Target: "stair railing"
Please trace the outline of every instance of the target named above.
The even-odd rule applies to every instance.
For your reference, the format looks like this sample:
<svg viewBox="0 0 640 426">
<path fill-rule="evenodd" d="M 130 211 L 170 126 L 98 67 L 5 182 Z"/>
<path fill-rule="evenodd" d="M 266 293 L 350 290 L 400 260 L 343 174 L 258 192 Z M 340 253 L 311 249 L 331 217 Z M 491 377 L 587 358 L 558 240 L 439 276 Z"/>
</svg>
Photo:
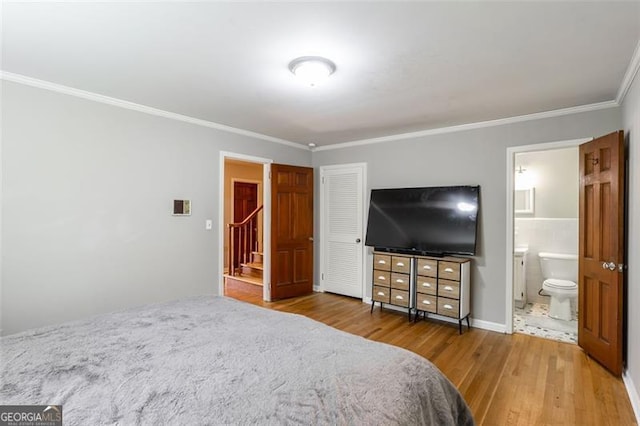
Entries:
<svg viewBox="0 0 640 426">
<path fill-rule="evenodd" d="M 263 208 L 263 206 L 259 206 L 252 212 L 241 222 L 228 224 L 229 244 L 228 243 L 229 251 L 228 255 L 229 263 L 229 275 L 236 275 L 236 264 L 248 263 L 252 252 L 258 250 L 257 231 L 255 240 L 253 230 L 257 230 L 258 218 L 258 214 Z M 238 248 L 237 252 L 238 256 L 237 263 L 235 256 L 236 252 L 235 247 L 235 236 L 238 235 Z"/>
</svg>

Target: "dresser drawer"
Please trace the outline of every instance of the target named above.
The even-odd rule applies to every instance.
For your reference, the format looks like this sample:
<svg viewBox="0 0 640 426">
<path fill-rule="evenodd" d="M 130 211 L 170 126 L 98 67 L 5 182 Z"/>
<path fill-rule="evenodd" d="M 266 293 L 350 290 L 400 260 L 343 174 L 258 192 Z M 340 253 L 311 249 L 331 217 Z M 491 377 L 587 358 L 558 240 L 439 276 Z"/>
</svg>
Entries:
<svg viewBox="0 0 640 426">
<path fill-rule="evenodd" d="M 390 299 L 390 289 L 387 287 L 373 286 L 372 295 L 372 300 L 385 303 L 389 303 Z"/>
<path fill-rule="evenodd" d="M 420 275 L 432 277 L 437 277 L 438 263 L 436 260 L 417 258 L 417 274 Z"/>
<path fill-rule="evenodd" d="M 438 297 L 444 297 L 454 299 L 460 299 L 460 284 L 458 281 L 454 281 L 442 279 L 438 279 Z"/>
<path fill-rule="evenodd" d="M 377 285 L 389 287 L 391 278 L 391 273 L 386 271 L 381 271 L 373 269 L 373 281 L 374 285 Z"/>
<path fill-rule="evenodd" d="M 408 291 L 409 287 L 410 275 L 405 274 L 401 274 L 392 272 L 391 275 L 391 287 L 397 289 Z"/>
<path fill-rule="evenodd" d="M 437 287 L 436 278 L 431 277 L 416 276 L 416 291 L 419 293 L 427 294 L 436 296 L 437 292 Z"/>
<path fill-rule="evenodd" d="M 404 273 L 409 274 L 410 272 L 411 258 L 399 256 L 392 256 L 392 261 L 391 270 L 394 272 Z"/>
<path fill-rule="evenodd" d="M 391 289 L 391 293 L 390 304 L 406 307 L 410 306 L 409 305 L 409 292 L 407 291 L 403 291 L 395 289 Z"/>
<path fill-rule="evenodd" d="M 418 293 L 416 300 L 416 309 L 428 312 L 435 313 L 437 312 L 437 299 L 435 296 L 422 294 Z"/>
<path fill-rule="evenodd" d="M 460 281 L 460 264 L 455 262 L 440 261 L 438 267 L 438 277 L 450 280 Z"/>
<path fill-rule="evenodd" d="M 437 312 L 438 314 L 455 318 L 459 319 L 459 302 L 458 300 L 443 298 L 445 297 L 438 297 L 437 304 Z"/>
<path fill-rule="evenodd" d="M 378 254 L 374 253 L 374 262 L 373 267 L 374 269 L 390 271 L 391 269 L 391 256 L 389 255 Z"/>
</svg>

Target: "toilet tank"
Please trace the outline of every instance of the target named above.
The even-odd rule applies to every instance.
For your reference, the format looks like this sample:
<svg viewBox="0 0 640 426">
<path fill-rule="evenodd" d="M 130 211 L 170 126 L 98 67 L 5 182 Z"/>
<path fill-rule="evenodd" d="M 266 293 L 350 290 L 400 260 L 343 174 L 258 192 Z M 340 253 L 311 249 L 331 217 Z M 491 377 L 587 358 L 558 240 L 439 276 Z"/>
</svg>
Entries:
<svg viewBox="0 0 640 426">
<path fill-rule="evenodd" d="M 538 255 L 542 272 L 544 279 L 550 278 L 567 280 L 577 282 L 578 276 L 578 257 L 574 254 L 567 254 L 544 252 L 540 252 Z"/>
</svg>

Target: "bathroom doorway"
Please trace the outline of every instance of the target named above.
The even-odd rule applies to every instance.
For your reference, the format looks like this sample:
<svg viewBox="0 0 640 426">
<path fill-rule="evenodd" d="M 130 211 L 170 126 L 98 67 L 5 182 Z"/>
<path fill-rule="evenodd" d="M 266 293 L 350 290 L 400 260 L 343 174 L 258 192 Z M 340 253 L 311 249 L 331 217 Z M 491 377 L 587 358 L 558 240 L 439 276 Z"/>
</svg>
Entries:
<svg viewBox="0 0 640 426">
<path fill-rule="evenodd" d="M 577 308 L 578 278 L 579 157 L 578 146 L 586 140 L 576 140 L 563 142 L 511 148 L 508 157 L 509 175 L 509 185 L 511 189 L 510 214 L 511 225 L 508 229 L 509 247 L 510 282 L 507 286 L 511 303 L 507 313 L 507 332 L 521 333 L 569 343 L 577 344 L 578 312 Z"/>
</svg>

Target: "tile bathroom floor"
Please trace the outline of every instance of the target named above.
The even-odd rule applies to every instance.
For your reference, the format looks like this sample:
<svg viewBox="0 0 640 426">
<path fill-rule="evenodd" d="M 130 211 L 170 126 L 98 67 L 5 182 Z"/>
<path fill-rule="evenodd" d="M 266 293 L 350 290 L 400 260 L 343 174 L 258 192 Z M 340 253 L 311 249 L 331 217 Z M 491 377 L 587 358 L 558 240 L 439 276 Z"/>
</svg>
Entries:
<svg viewBox="0 0 640 426">
<path fill-rule="evenodd" d="M 574 311 L 571 321 L 558 320 L 548 316 L 549 307 L 547 304 L 535 303 L 528 303 L 522 308 L 516 307 L 514 313 L 514 332 L 524 334 L 536 336 L 558 341 L 577 344 L 577 317 Z"/>
</svg>

